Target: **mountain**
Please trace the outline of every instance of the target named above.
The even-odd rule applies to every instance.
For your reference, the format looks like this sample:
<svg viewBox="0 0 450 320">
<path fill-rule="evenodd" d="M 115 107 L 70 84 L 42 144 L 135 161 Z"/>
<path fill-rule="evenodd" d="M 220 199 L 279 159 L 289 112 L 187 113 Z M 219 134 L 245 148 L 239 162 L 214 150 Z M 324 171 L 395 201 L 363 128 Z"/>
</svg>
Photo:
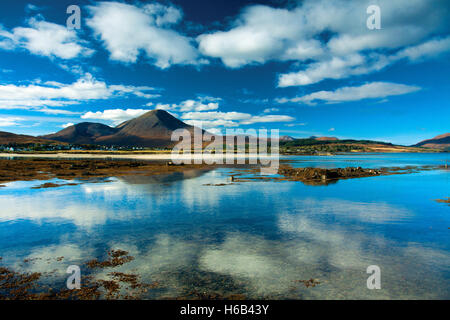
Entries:
<svg viewBox="0 0 450 320">
<path fill-rule="evenodd" d="M 193 132 L 194 127 L 179 120 L 164 110 L 154 110 L 146 113 L 139 117 L 124 122 L 113 128 L 103 124 L 86 122 L 74 125 L 60 131 L 54 134 L 43 136 L 43 138 L 50 139 L 78 144 L 92 144 L 143 147 L 168 147 L 173 146 L 176 142 L 171 142 L 171 134 L 177 129 L 186 129 Z"/>
<path fill-rule="evenodd" d="M 42 136 L 40 138 L 48 139 L 75 144 L 95 144 L 100 137 L 112 135 L 118 131 L 116 128 L 112 128 L 104 124 L 87 122 L 83 122 L 75 125 L 70 126 L 56 133 Z"/>
<path fill-rule="evenodd" d="M 446 134 L 439 135 L 431 139 L 425 140 L 420 142 L 413 146 L 420 147 L 430 148 L 441 149 L 450 148 L 450 133 L 446 133 Z"/>
<path fill-rule="evenodd" d="M 313 138 L 317 141 L 335 141 L 339 140 L 338 138 L 334 137 L 315 137 Z"/>
<path fill-rule="evenodd" d="M 0 145 L 16 145 L 37 144 L 62 144 L 59 142 L 46 139 L 38 138 L 32 136 L 15 134 L 7 132 L 0 131 Z"/>
<path fill-rule="evenodd" d="M 284 135 L 286 136 L 281 136 L 279 139 L 279 141 L 293 141 L 296 139 L 290 136 Z"/>
</svg>

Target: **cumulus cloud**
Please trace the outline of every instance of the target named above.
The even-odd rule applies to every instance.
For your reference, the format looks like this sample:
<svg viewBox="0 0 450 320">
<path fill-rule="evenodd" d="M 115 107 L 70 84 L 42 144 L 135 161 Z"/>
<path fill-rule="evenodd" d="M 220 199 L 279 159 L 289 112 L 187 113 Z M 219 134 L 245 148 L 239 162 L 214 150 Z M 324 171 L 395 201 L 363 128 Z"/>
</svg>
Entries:
<svg viewBox="0 0 450 320">
<path fill-rule="evenodd" d="M 198 112 L 215 110 L 219 109 L 219 102 L 223 99 L 214 97 L 206 96 L 199 96 L 195 99 L 191 99 L 185 100 L 178 104 L 166 104 L 160 103 L 156 105 L 156 109 L 159 109 L 169 111 L 189 112 L 193 111 Z"/>
<path fill-rule="evenodd" d="M 133 95 L 142 98 L 152 98 L 160 95 L 152 93 L 157 89 L 147 86 L 109 85 L 102 81 L 96 80 L 91 74 L 87 74 L 71 84 L 66 84 L 50 81 L 43 83 L 36 82 L 28 85 L 16 85 L 10 84 L 0 85 L 0 109 L 36 109 L 36 107 L 52 107 L 65 106 L 77 104 L 81 101 L 86 101 L 112 98 L 127 95 Z M 46 109 L 46 113 L 50 113 L 51 109 Z"/>
<path fill-rule="evenodd" d="M 191 39 L 170 28 L 182 19 L 182 11 L 172 6 L 165 6 L 158 4 L 151 4 L 135 6 L 117 2 L 101 2 L 96 5 L 88 7 L 92 15 L 87 21 L 87 25 L 93 29 L 96 36 L 101 39 L 105 47 L 110 52 L 110 59 L 126 63 L 135 63 L 141 54 L 153 64 L 163 70 L 175 64 L 185 65 L 202 63 L 194 46 Z M 117 23 L 121 21 L 126 21 L 126 23 Z"/>
<path fill-rule="evenodd" d="M 290 122 L 296 120 L 293 117 L 285 115 L 265 115 L 263 116 L 253 116 L 249 119 L 242 122 L 242 124 L 267 123 L 280 122 Z"/>
<path fill-rule="evenodd" d="M 258 123 L 283 122 L 290 122 L 295 120 L 293 117 L 285 115 L 266 115 L 258 116 L 252 115 L 248 113 L 234 112 L 224 112 L 217 111 L 213 112 L 191 112 L 185 113 L 180 117 L 185 120 L 187 123 L 199 126 L 201 125 L 206 128 L 216 127 L 220 126 L 227 127 L 236 127 L 240 125 L 248 125 Z"/>
<path fill-rule="evenodd" d="M 320 42 L 313 39 L 305 39 L 305 17 L 298 9 L 291 11 L 284 9 L 277 9 L 261 5 L 247 7 L 233 24 L 232 28 L 227 31 L 219 31 L 198 36 L 199 50 L 205 55 L 221 59 L 226 66 L 236 68 L 248 64 L 263 63 L 269 60 L 287 60 L 291 59 L 302 60 L 323 54 L 323 50 Z"/>
<path fill-rule="evenodd" d="M 92 112 L 87 112 L 80 117 L 83 119 L 87 119 L 104 120 L 109 121 L 116 125 L 128 120 L 139 116 L 151 110 L 145 109 L 109 109 L 104 111 Z"/>
<path fill-rule="evenodd" d="M 364 99 L 384 98 L 390 96 L 401 95 L 411 93 L 420 90 L 420 87 L 408 85 L 386 82 L 372 82 L 360 86 L 348 87 L 343 87 L 333 91 L 319 91 L 306 95 L 289 99 L 285 98 L 277 99 L 278 103 L 285 103 L 289 102 L 310 104 L 310 105 L 314 104 L 318 101 L 323 101 L 327 103 L 337 103 L 349 101 L 356 101 Z"/>
<path fill-rule="evenodd" d="M 281 87 L 298 86 L 307 85 L 319 82 L 325 79 L 342 79 L 354 75 L 359 75 L 381 70 L 390 63 L 389 59 L 384 55 L 374 54 L 367 56 L 355 53 L 353 54 L 341 57 L 332 57 L 330 60 L 317 62 L 308 65 L 304 71 L 294 72 L 283 74 L 279 76 L 278 86 Z"/>
<path fill-rule="evenodd" d="M 70 59 L 81 57 L 91 56 L 94 51 L 86 46 L 86 41 L 80 39 L 75 30 L 70 30 L 64 26 L 42 20 L 36 18 L 32 18 L 27 21 L 28 27 L 15 27 L 12 31 L 8 31 L 0 26 L 0 49 L 9 50 L 20 48 L 28 50 L 32 54 L 44 56 L 53 58 Z"/>
<path fill-rule="evenodd" d="M 216 133 L 220 132 L 217 127 L 235 127 L 239 126 L 239 123 L 235 122 L 236 121 L 217 119 L 219 120 L 185 120 L 184 122 L 193 126 L 201 127 L 204 128 L 208 128 L 208 130 L 212 133 L 214 132 L 209 129 L 216 129 Z"/>
<path fill-rule="evenodd" d="M 397 61 L 400 56 L 412 59 L 417 55 L 429 58 L 436 52 L 447 51 L 448 45 L 445 39 L 427 42 L 430 36 L 447 35 L 450 29 L 447 19 L 450 12 L 449 1 L 439 0 L 432 2 L 425 0 L 415 0 L 413 5 L 407 0 L 392 1 L 381 0 L 376 3 L 382 8 L 382 30 L 369 30 L 366 26 L 366 9 L 368 5 L 367 1 L 323 0 L 306 0 L 299 3 L 296 7 L 287 9 L 259 5 L 249 6 L 241 12 L 226 30 L 219 30 L 198 36 L 199 49 L 204 55 L 220 59 L 227 67 L 236 68 L 251 64 L 261 64 L 270 61 L 292 61 L 295 71 L 280 75 L 278 82 L 279 87 L 310 85 L 326 79 L 341 79 L 356 75 L 360 75 L 378 71 Z M 398 56 L 395 54 L 408 47 L 412 47 Z"/>
<path fill-rule="evenodd" d="M 179 104 L 165 105 L 159 105 L 161 109 L 185 112 L 192 111 L 204 111 L 215 110 L 219 108 L 219 104 L 215 102 L 215 103 L 209 102 L 211 103 L 206 103 L 206 104 L 199 101 L 191 100 L 185 100 Z"/>
<path fill-rule="evenodd" d="M 450 35 L 449 37 L 439 38 L 430 40 L 421 44 L 414 46 L 408 47 L 398 52 L 394 57 L 399 59 L 403 58 L 407 58 L 412 61 L 415 61 L 427 58 L 434 57 L 439 55 L 450 51 Z"/>
<path fill-rule="evenodd" d="M 183 120 L 184 119 L 188 119 L 207 120 L 214 120 L 218 119 L 229 120 L 245 120 L 251 118 L 251 114 L 238 112 L 223 112 L 217 111 L 219 112 L 189 112 L 182 115 Z"/>
<path fill-rule="evenodd" d="M 267 108 L 263 110 L 263 113 L 266 113 L 277 112 L 280 110 L 277 108 Z"/>
</svg>

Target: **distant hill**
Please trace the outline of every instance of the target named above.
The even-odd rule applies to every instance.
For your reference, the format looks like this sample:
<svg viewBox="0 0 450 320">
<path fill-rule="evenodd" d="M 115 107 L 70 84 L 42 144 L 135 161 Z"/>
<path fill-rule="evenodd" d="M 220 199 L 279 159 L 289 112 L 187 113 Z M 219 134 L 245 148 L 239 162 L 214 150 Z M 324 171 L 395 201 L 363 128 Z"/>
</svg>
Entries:
<svg viewBox="0 0 450 320">
<path fill-rule="evenodd" d="M 290 136 L 284 135 L 286 136 L 281 136 L 279 139 L 279 141 L 293 141 L 296 139 Z"/>
<path fill-rule="evenodd" d="M 393 145 L 392 143 L 378 141 L 364 140 L 356 140 L 350 139 L 340 140 L 336 138 L 332 139 L 329 137 L 322 137 L 320 138 L 314 136 L 304 139 L 296 139 L 292 141 L 280 141 L 280 149 L 282 153 L 289 154 L 315 154 L 328 153 L 351 152 L 425 152 L 429 150 L 422 148 L 418 148 Z"/>
<path fill-rule="evenodd" d="M 308 138 L 299 139 L 295 139 L 292 141 L 285 141 L 279 144 L 288 147 L 300 147 L 304 146 L 323 145 L 368 145 L 366 146 L 372 145 L 393 146 L 393 144 L 384 142 L 368 140 L 352 140 L 354 139 L 339 140 L 335 138 L 324 137 L 320 138 L 312 136 Z"/>
<path fill-rule="evenodd" d="M 42 136 L 40 138 L 48 139 L 75 144 L 96 144 L 98 138 L 111 135 L 119 131 L 115 128 L 112 128 L 104 124 L 87 122 L 83 122 L 75 125 L 70 126 L 56 133 Z"/>
<path fill-rule="evenodd" d="M 420 147 L 442 149 L 450 148 L 450 133 L 446 133 L 446 134 L 439 135 L 431 139 L 425 140 L 420 142 L 413 146 Z"/>
<path fill-rule="evenodd" d="M 169 147 L 177 143 L 171 141 L 171 134 L 177 129 L 186 129 L 192 132 L 194 127 L 183 122 L 174 117 L 169 113 L 163 110 L 154 110 L 146 113 L 139 117 L 124 122 L 114 128 L 108 126 L 103 124 L 86 122 L 74 125 L 64 129 L 54 134 L 42 136 L 42 138 L 50 139 L 77 144 L 88 144 L 143 147 Z"/>
<path fill-rule="evenodd" d="M 339 139 L 335 137 L 315 137 L 315 140 L 320 141 L 338 141 Z"/>
<path fill-rule="evenodd" d="M 46 139 L 38 138 L 32 136 L 15 134 L 7 132 L 0 131 L 0 145 L 17 145 L 38 144 L 62 144 L 59 142 Z"/>
</svg>

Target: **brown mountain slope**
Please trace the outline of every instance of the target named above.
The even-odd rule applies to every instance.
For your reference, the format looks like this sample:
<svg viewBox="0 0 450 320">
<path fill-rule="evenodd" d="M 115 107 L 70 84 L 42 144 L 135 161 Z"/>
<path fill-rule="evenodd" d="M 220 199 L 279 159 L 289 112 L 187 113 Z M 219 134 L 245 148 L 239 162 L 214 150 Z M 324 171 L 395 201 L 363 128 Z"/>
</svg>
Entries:
<svg viewBox="0 0 450 320">
<path fill-rule="evenodd" d="M 192 132 L 194 127 L 187 124 L 179 120 L 164 110 L 154 110 L 148 112 L 137 118 L 129 120 L 119 125 L 115 128 L 117 132 L 111 135 L 103 136 L 96 140 L 97 144 L 127 146 L 152 147 L 168 147 L 175 144 L 171 140 L 172 132 L 178 129 L 186 129 Z"/>
<path fill-rule="evenodd" d="M 325 137 L 316 137 L 315 140 L 320 141 L 335 141 L 339 140 L 338 138 L 334 137 L 329 137 L 323 136 Z"/>
<path fill-rule="evenodd" d="M 164 110 L 154 110 L 148 112 L 137 118 L 126 121 L 114 128 L 98 123 L 91 123 L 87 122 L 74 125 L 53 134 L 40 137 L 77 144 L 89 144 L 108 145 L 138 147 L 168 147 L 173 146 L 176 142 L 171 142 L 171 134 L 177 129 L 186 129 L 192 132 L 194 127 L 187 124 L 179 120 Z"/>
<path fill-rule="evenodd" d="M 48 140 L 48 139 L 37 138 L 32 136 L 15 134 L 7 132 L 0 131 L 0 145 L 9 145 L 16 144 L 20 145 L 31 144 L 64 144 L 57 141 Z"/>
<path fill-rule="evenodd" d="M 296 139 L 290 136 L 284 135 L 286 136 L 281 136 L 279 139 L 279 141 L 293 141 Z"/>
<path fill-rule="evenodd" d="M 450 133 L 446 133 L 446 134 L 439 135 L 431 139 L 426 140 L 422 141 L 415 145 L 415 146 L 420 147 L 432 148 L 441 149 L 450 148 Z"/>
</svg>

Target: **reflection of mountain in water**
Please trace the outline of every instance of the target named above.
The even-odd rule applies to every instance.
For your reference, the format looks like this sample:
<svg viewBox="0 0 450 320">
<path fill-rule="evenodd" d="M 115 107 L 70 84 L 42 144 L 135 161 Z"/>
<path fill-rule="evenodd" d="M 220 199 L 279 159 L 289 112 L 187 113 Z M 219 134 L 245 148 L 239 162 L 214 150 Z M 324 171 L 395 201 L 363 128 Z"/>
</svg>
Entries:
<svg viewBox="0 0 450 320">
<path fill-rule="evenodd" d="M 125 183 L 134 185 L 155 184 L 168 184 L 179 181 L 189 179 L 196 178 L 201 176 L 207 172 L 213 169 L 191 169 L 193 170 L 188 170 L 181 172 L 175 172 L 167 174 L 163 174 L 147 176 L 143 175 L 127 176 L 118 177 L 118 179 Z"/>
</svg>

